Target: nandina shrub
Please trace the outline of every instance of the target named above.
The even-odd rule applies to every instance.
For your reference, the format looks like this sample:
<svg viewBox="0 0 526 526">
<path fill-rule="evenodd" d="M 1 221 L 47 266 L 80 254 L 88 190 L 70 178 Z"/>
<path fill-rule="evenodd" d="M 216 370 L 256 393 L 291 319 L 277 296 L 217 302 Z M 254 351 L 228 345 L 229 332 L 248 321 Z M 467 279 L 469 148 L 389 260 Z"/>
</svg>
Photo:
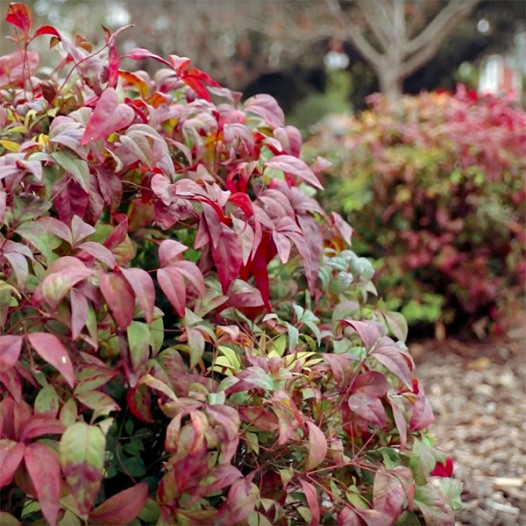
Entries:
<svg viewBox="0 0 526 526">
<path fill-rule="evenodd" d="M 0 157 L 0 366 L 0 516 L 2 523 L 207 525 L 332 524 L 349 525 L 454 524 L 452 507 L 458 503 L 459 485 L 447 477 L 439 487 L 430 482 L 435 475 L 451 475 L 451 462 L 435 449 L 425 429 L 433 420 L 431 407 L 413 371 L 413 362 L 403 342 L 407 329 L 401 316 L 370 307 L 366 299 L 373 290 L 371 264 L 348 249 L 352 230 L 338 214 L 327 214 L 313 197 L 320 184 L 315 172 L 324 162 L 309 167 L 299 158 L 301 141 L 298 130 L 284 125 L 284 114 L 272 98 L 261 94 L 244 102 L 178 55 L 164 59 L 140 48 L 128 52 L 128 59 L 153 59 L 164 66 L 153 76 L 121 69 L 114 34 L 107 33 L 104 49 L 95 51 L 79 36 L 73 41 L 48 25 L 33 32 L 29 8 L 11 3 L 6 20 L 15 26 L 19 51 L 1 58 Z M 38 77 L 39 55 L 28 46 L 48 34 L 60 60 L 52 76 Z"/>
<path fill-rule="evenodd" d="M 321 126 L 308 147 L 335 162 L 328 183 L 327 201 L 334 204 L 355 227 L 360 236 L 356 247 L 359 253 L 378 260 L 378 291 L 388 297 L 391 307 L 400 307 L 410 322 L 439 322 L 449 324 L 452 330 L 472 325 L 479 333 L 489 321 L 497 328 L 501 314 L 522 289 L 526 274 L 525 260 L 526 174 L 526 112 L 516 103 L 508 99 L 477 95 L 459 86 L 456 93 L 427 93 L 393 102 L 377 94 L 370 98 L 370 109 L 356 117 L 334 119 Z"/>
</svg>

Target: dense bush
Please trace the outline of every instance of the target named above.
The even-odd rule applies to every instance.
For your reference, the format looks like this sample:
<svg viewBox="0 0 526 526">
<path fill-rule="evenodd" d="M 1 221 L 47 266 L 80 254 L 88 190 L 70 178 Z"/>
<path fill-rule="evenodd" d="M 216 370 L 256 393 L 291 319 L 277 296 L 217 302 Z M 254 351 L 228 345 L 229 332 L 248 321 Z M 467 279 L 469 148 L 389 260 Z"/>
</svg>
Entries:
<svg viewBox="0 0 526 526">
<path fill-rule="evenodd" d="M 378 261 L 379 293 L 389 296 L 391 308 L 400 308 L 410 322 L 442 322 L 454 329 L 470 325 L 480 332 L 488 321 L 497 322 L 503 308 L 526 278 L 525 243 L 526 194 L 525 190 L 526 112 L 509 100 L 479 96 L 460 87 L 456 93 L 427 93 L 393 102 L 379 95 L 370 97 L 371 108 L 357 117 L 334 118 L 321 125 L 308 146 L 313 151 L 330 159 L 334 164 L 328 184 L 327 201 L 340 209 L 359 234 L 354 249 Z"/>
<path fill-rule="evenodd" d="M 296 129 L 284 126 L 284 116 L 274 100 L 262 94 L 240 104 L 239 95 L 220 87 L 187 59 L 172 55 L 165 60 L 141 48 L 127 54 L 130 59 L 152 58 L 164 66 L 154 76 L 122 70 L 113 34 L 107 33 L 105 48 L 94 52 L 80 36 L 72 41 L 48 25 L 31 34 L 31 12 L 22 4 L 11 4 L 6 19 L 16 27 L 20 51 L 1 58 L 0 156 L 0 367 L 0 523 L 5 524 L 36 523 L 61 524 L 258 525 L 281 524 L 452 525 L 460 487 L 448 477 L 432 485 L 430 475 L 451 475 L 451 464 L 434 447 L 425 430 L 434 418 L 404 344 L 386 335 L 386 325 L 397 340 L 406 338 L 402 317 L 367 306 L 372 266 L 347 248 L 352 230 L 337 214 L 327 214 L 312 196 L 321 185 L 315 173 L 299 157 L 301 139 Z M 38 53 L 27 49 L 33 38 L 50 34 L 52 47 L 59 52 L 59 64 L 51 77 L 37 77 Z"/>
</svg>

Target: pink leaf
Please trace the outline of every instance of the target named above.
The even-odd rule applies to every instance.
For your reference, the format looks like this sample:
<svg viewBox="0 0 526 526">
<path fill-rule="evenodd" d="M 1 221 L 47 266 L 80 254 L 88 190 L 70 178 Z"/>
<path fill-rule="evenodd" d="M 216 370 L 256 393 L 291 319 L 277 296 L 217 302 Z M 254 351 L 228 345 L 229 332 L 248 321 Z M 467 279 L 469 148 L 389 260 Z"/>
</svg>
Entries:
<svg viewBox="0 0 526 526">
<path fill-rule="evenodd" d="M 188 281 L 197 292 L 200 295 L 204 295 L 205 291 L 205 287 L 204 280 L 202 273 L 198 266 L 193 262 L 181 260 L 175 262 L 170 266 L 178 270 L 181 275 L 188 280 Z"/>
<path fill-rule="evenodd" d="M 73 389 L 75 383 L 75 377 L 72 363 L 67 351 L 63 344 L 55 335 L 41 332 L 36 332 L 27 335 L 29 342 L 42 359 L 55 367 L 62 375 Z"/>
<path fill-rule="evenodd" d="M 402 507 L 406 497 L 405 492 L 400 481 L 396 475 L 384 468 L 380 468 L 375 475 L 373 489 L 373 501 L 374 509 L 390 517 L 394 523 L 401 513 Z"/>
<path fill-rule="evenodd" d="M 267 94 L 258 94 L 247 99 L 243 105 L 244 112 L 253 113 L 261 117 L 269 124 L 276 127 L 283 126 L 285 119 L 283 111 L 275 99 L 271 96 Z"/>
<path fill-rule="evenodd" d="M 99 99 L 87 124 L 86 129 L 81 140 L 81 145 L 85 145 L 93 141 L 104 138 L 113 133 L 129 125 L 133 122 L 135 115 L 133 109 L 125 104 L 119 104 L 117 94 L 114 88 L 108 87 L 102 94 Z"/>
<path fill-rule="evenodd" d="M 166 60 L 144 48 L 134 48 L 125 55 L 126 58 L 128 58 L 141 61 L 146 59 L 151 58 L 158 61 L 171 68 L 173 68 L 172 64 Z"/>
<path fill-rule="evenodd" d="M 118 524 L 127 524 L 133 521 L 144 507 L 146 503 L 148 495 L 148 485 L 145 483 L 139 483 L 131 488 L 121 491 L 105 501 L 91 512 L 89 516 L 89 525 L 111 526 Z"/>
<path fill-rule="evenodd" d="M 133 289 L 135 296 L 143 312 L 143 314 L 147 322 L 150 323 L 153 319 L 155 303 L 155 287 L 152 278 L 145 270 L 137 268 L 122 268 L 121 271 L 123 275 Z"/>
<path fill-rule="evenodd" d="M 112 268 L 116 265 L 116 261 L 114 255 L 110 250 L 100 243 L 91 241 L 86 242 L 82 243 L 75 248 L 85 252 L 106 265 L 107 267 Z"/>
<path fill-rule="evenodd" d="M 18 360 L 21 350 L 23 337 L 18 335 L 0 335 L 0 370 L 5 371 L 13 367 Z"/>
<path fill-rule="evenodd" d="M 187 246 L 175 240 L 172 239 L 168 239 L 161 242 L 158 253 L 161 266 L 164 267 L 174 262 L 173 261 L 181 259 L 181 255 L 189 248 Z"/>
<path fill-rule="evenodd" d="M 53 266 L 50 267 L 51 273 L 44 279 L 39 288 L 35 294 L 37 298 L 41 297 L 36 293 L 40 290 L 43 297 L 53 310 L 56 310 L 61 301 L 65 298 L 69 291 L 77 284 L 94 274 L 94 271 L 86 267 L 79 259 L 68 256 L 64 256 L 63 260 L 67 261 L 72 266 L 62 269 L 55 272 Z M 56 260 L 55 263 L 59 262 L 61 260 Z"/>
<path fill-rule="evenodd" d="M 343 319 L 339 323 L 352 327 L 358 334 L 364 344 L 367 351 L 370 351 L 376 343 L 385 333 L 385 328 L 379 324 L 371 321 L 358 321 L 350 319 Z"/>
<path fill-rule="evenodd" d="M 39 54 L 35 51 L 28 51 L 18 50 L 14 52 L 0 57 L 0 87 L 6 86 L 10 84 L 19 84 L 26 80 L 36 69 L 39 63 Z"/>
<path fill-rule="evenodd" d="M 399 407 L 397 400 L 389 399 L 391 406 L 394 420 L 399 433 L 400 445 L 400 449 L 402 452 L 405 448 L 407 443 L 407 424 L 406 420 L 405 415 L 401 407 Z"/>
<path fill-rule="evenodd" d="M 331 216 L 332 218 L 332 222 L 336 229 L 339 233 L 343 240 L 349 245 L 351 245 L 351 241 L 353 230 L 351 226 L 336 212 L 332 212 Z"/>
<path fill-rule="evenodd" d="M 159 285 L 179 316 L 183 317 L 185 312 L 186 298 L 186 290 L 183 277 L 176 268 L 171 266 L 162 268 L 157 271 L 157 277 Z"/>
<path fill-rule="evenodd" d="M 16 442 L 12 440 L 2 438 L 0 441 L 0 466 L 3 466 L 0 470 L 0 488 L 10 484 L 17 469 L 23 457 L 25 448 L 24 444 Z"/>
<path fill-rule="evenodd" d="M 325 436 L 318 426 L 307 420 L 307 426 L 309 431 L 308 436 L 308 457 L 306 465 L 306 470 L 309 471 L 316 467 L 325 459 L 328 448 L 327 441 Z"/>
<path fill-rule="evenodd" d="M 373 357 L 391 372 L 400 379 L 410 388 L 412 387 L 411 372 L 410 368 L 399 347 L 389 338 L 383 336 L 370 354 Z"/>
<path fill-rule="evenodd" d="M 306 163 L 296 157 L 289 155 L 277 155 L 265 163 L 265 167 L 269 167 L 297 177 L 318 189 L 322 190 L 323 187 L 318 179 Z"/>
<path fill-rule="evenodd" d="M 48 446 L 39 442 L 27 445 L 24 454 L 24 461 L 32 483 L 35 489 L 37 498 L 44 517 L 49 524 L 55 525 L 57 518 L 60 505 L 60 489 L 61 481 L 59 460 L 57 454 Z"/>
<path fill-rule="evenodd" d="M 48 434 L 61 434 L 65 429 L 64 425 L 59 421 L 54 418 L 46 416 L 32 416 L 25 424 L 20 435 L 20 441 L 27 442 L 36 437 Z"/>
<path fill-rule="evenodd" d="M 125 278 L 121 272 L 115 272 L 111 274 L 102 274 L 100 277 L 100 289 L 118 325 L 123 329 L 127 328 L 133 319 L 135 310 L 135 298 L 133 289 Z"/>
<path fill-rule="evenodd" d="M 315 487 L 309 482 L 303 479 L 298 480 L 304 493 L 308 506 L 311 512 L 311 520 L 309 524 L 311 526 L 316 526 L 320 524 L 320 512 L 319 501 L 317 493 Z"/>
</svg>

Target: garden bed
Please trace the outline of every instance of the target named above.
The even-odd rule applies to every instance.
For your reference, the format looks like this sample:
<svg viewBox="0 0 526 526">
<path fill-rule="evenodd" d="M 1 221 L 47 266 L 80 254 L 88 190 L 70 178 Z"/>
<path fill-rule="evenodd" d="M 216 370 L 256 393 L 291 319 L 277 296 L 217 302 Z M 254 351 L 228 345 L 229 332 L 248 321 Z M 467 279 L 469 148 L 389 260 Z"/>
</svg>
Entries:
<svg viewBox="0 0 526 526">
<path fill-rule="evenodd" d="M 488 526 L 523 526 L 526 515 L 526 401 L 525 393 L 526 379 L 526 329 L 516 328 L 508 331 L 506 336 L 485 341 L 465 343 L 450 339 L 441 342 L 431 341 L 413 344 L 412 349 L 417 365 L 417 373 L 433 405 L 436 421 L 431 431 L 441 449 L 454 457 L 455 464 L 454 477 L 463 482 L 463 509 L 456 514 L 457 525 Z M 523 319 L 522 327 L 526 327 Z"/>
</svg>

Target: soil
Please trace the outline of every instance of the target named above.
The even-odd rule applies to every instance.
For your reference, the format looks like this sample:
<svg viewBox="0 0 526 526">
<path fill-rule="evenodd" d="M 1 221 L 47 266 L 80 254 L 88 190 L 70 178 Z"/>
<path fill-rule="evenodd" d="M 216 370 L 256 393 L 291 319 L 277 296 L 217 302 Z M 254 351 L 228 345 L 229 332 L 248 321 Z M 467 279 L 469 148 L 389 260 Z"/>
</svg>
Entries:
<svg viewBox="0 0 526 526">
<path fill-rule="evenodd" d="M 520 322 L 502 336 L 468 343 L 452 339 L 414 343 L 410 347 L 417 365 L 416 373 L 433 405 L 436 421 L 430 429 L 438 447 L 453 457 L 455 467 L 453 476 L 464 484 L 462 497 L 463 508 L 456 513 L 456 526 L 526 526 L 526 316 Z"/>
</svg>

